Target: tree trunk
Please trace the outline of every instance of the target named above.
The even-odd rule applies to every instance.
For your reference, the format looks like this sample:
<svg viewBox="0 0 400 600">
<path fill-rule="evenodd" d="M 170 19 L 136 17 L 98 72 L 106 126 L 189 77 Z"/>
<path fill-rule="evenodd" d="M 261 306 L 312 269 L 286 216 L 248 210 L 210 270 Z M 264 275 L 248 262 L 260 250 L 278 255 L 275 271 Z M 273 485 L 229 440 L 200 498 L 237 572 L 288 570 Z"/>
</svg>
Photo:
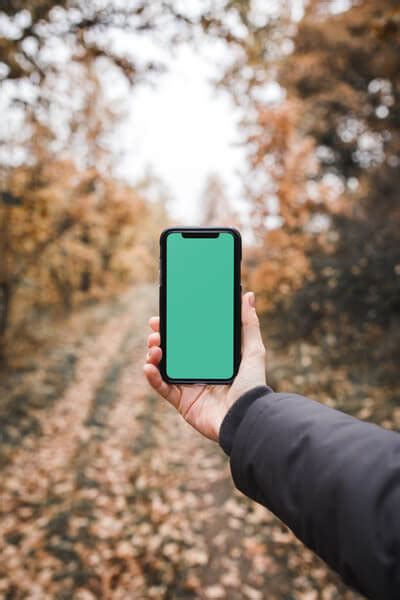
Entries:
<svg viewBox="0 0 400 600">
<path fill-rule="evenodd" d="M 80 291 L 85 292 L 89 292 L 91 287 L 91 274 L 89 270 L 86 270 L 81 273 Z"/>
<path fill-rule="evenodd" d="M 70 310 L 72 306 L 72 286 L 70 282 L 66 279 L 61 276 L 56 268 L 51 267 L 49 270 L 53 283 L 55 286 L 61 300 L 63 308 L 66 312 Z"/>
<path fill-rule="evenodd" d="M 12 290 L 11 286 L 8 282 L 4 282 L 0 284 L 0 364 L 5 363 L 6 359 L 6 341 L 5 339 L 7 330 L 9 323 L 11 303 L 12 294 Z"/>
</svg>

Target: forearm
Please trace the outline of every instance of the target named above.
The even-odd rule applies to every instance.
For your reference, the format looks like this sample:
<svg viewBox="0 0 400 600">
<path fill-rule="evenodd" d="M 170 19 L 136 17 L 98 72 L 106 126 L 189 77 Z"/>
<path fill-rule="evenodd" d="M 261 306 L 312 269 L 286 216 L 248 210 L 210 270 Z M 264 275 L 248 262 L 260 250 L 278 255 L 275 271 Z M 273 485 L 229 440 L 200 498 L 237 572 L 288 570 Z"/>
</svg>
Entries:
<svg viewBox="0 0 400 600">
<path fill-rule="evenodd" d="M 275 393 L 267 388 L 257 388 L 245 394 L 231 410 L 223 422 L 220 433 L 220 443 L 231 458 L 232 475 L 236 485 L 244 493 L 268 508 L 287 524 L 304 543 L 318 554 L 350 584 L 372 598 L 400 598 L 400 529 L 398 515 L 400 511 L 400 436 L 297 395 Z"/>
</svg>

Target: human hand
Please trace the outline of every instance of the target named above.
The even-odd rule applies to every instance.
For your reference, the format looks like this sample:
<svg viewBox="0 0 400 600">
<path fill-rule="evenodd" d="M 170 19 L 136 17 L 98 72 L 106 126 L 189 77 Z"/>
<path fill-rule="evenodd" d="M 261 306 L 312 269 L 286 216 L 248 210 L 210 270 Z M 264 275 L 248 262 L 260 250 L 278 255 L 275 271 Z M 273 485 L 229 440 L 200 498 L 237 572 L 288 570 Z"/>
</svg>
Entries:
<svg viewBox="0 0 400 600">
<path fill-rule="evenodd" d="M 144 367 L 144 373 L 150 385 L 176 408 L 188 423 L 203 435 L 211 440 L 218 441 L 220 427 L 225 416 L 229 409 L 240 396 L 252 388 L 266 383 L 265 366 L 265 349 L 262 339 L 257 314 L 255 308 L 255 298 L 253 292 L 248 292 L 242 298 L 242 358 L 238 374 L 231 385 L 174 385 L 163 381 L 158 366 L 162 356 L 162 351 L 160 347 L 159 316 L 152 317 L 149 321 L 153 333 L 149 335 L 147 344 L 149 349 Z M 190 351 L 190 339 L 188 339 L 188 351 Z"/>
</svg>

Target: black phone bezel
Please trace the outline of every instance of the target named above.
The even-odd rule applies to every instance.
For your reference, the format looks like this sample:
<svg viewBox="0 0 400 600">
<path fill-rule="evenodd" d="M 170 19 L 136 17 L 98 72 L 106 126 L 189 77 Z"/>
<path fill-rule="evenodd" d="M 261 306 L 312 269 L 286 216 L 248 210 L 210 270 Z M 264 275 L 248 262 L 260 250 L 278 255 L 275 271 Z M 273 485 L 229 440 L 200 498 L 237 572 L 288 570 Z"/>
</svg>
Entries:
<svg viewBox="0 0 400 600">
<path fill-rule="evenodd" d="M 240 365 L 241 357 L 241 272 L 242 244 L 240 232 L 236 229 L 227 227 L 172 227 L 164 230 L 160 236 L 160 274 L 159 297 L 160 331 L 162 358 L 159 366 L 162 377 L 166 382 L 174 384 L 214 384 L 226 385 L 231 383 L 236 376 Z M 234 239 L 234 367 L 232 377 L 225 379 L 197 379 L 193 378 L 189 379 L 176 379 L 169 377 L 166 371 L 166 313 L 167 309 L 166 304 L 166 262 L 167 258 L 166 253 L 166 245 L 167 237 L 172 233 L 181 233 L 185 236 L 190 237 L 215 237 L 211 234 L 230 233 Z"/>
</svg>

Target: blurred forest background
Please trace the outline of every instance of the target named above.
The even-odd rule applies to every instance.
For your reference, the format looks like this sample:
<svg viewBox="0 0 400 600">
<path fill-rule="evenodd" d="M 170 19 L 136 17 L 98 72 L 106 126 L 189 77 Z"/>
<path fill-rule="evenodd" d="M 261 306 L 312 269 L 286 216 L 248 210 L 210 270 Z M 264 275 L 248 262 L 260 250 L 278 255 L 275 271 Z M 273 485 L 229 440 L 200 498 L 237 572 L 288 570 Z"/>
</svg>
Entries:
<svg viewBox="0 0 400 600">
<path fill-rule="evenodd" d="M 324 564 L 303 548 L 274 517 L 234 492 L 222 452 L 201 440 L 147 390 L 141 375 L 148 316 L 156 312 L 159 230 L 173 223 L 162 183 L 146 174 L 135 186 L 117 176 L 118 155 L 112 133 L 124 124 L 124 111 L 114 94 L 115 88 L 131 90 L 154 81 L 169 67 L 134 55 L 123 41 L 133 35 L 155 39 L 172 53 L 181 44 L 224 43 L 225 55 L 216 87 L 231 95 L 243 115 L 241 130 L 247 159 L 241 174 L 242 210 L 238 210 L 217 175 L 206 181 L 201 210 L 203 224 L 235 225 L 242 229 L 246 243 L 243 269 L 244 287 L 255 290 L 269 352 L 269 381 L 276 389 L 302 392 L 337 408 L 394 429 L 400 429 L 398 369 L 400 336 L 400 11 L 398 0 L 320 0 L 296 1 L 218 0 L 192 5 L 177 1 L 2 0 L 0 7 L 0 411 L 0 466 L 2 474 L 0 597 L 9 600 L 27 598 L 196 598 L 329 600 L 355 597 Z M 270 100 L 265 92 L 272 83 L 280 88 L 279 99 Z"/>
</svg>

